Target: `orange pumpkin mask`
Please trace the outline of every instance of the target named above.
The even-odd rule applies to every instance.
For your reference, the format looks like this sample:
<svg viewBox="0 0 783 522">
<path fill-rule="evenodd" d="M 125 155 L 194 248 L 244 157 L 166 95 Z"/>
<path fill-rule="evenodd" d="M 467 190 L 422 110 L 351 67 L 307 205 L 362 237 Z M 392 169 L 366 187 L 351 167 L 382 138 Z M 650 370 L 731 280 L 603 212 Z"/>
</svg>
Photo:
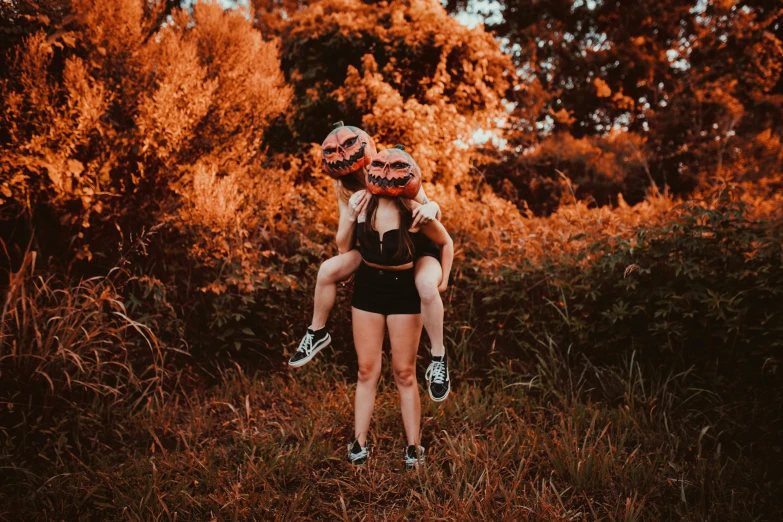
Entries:
<svg viewBox="0 0 783 522">
<path fill-rule="evenodd" d="M 344 126 L 342 122 L 338 122 L 334 130 L 327 136 L 322 145 L 322 161 L 323 167 L 327 174 L 334 179 L 338 179 L 346 175 L 354 173 L 369 165 L 377 151 L 373 139 L 364 131 L 354 126 Z"/>
<path fill-rule="evenodd" d="M 368 169 L 367 182 L 367 188 L 372 194 L 393 197 L 400 196 L 409 199 L 414 199 L 421 187 L 421 171 L 414 159 L 405 151 L 403 146 L 399 145 L 394 148 L 380 151 L 373 159 Z"/>
</svg>

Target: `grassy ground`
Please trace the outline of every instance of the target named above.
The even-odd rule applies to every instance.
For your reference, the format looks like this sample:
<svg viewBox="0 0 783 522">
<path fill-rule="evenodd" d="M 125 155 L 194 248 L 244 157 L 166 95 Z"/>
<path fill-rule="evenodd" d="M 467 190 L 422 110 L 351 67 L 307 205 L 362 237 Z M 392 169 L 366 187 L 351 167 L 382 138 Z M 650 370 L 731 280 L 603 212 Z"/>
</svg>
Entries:
<svg viewBox="0 0 783 522">
<path fill-rule="evenodd" d="M 17 471 L 2 490 L 3 519 L 12 520 L 410 520 L 766 520 L 770 492 L 759 489 L 747 459 L 728 456 L 712 443 L 710 429 L 700 427 L 705 405 L 690 376 L 647 371 L 629 358 L 625 367 L 599 369 L 563 358 L 555 347 L 530 348 L 528 369 L 511 362 L 496 365 L 483 375 L 467 370 L 473 357 L 464 341 L 454 351 L 453 377 L 458 385 L 447 401 L 439 406 L 423 396 L 423 437 L 429 449 L 427 466 L 415 472 L 402 469 L 403 436 L 396 393 L 386 360 L 371 433 L 371 461 L 362 469 L 345 463 L 345 447 L 352 434 L 353 371 L 331 361 L 338 359 L 330 348 L 302 370 L 246 375 L 238 368 L 216 374 L 219 384 L 203 390 L 198 381 L 181 382 L 176 393 L 152 400 L 139 413 L 112 422 L 114 444 L 80 448 L 62 448 L 45 481 Z M 601 389 L 592 388 L 590 382 L 601 382 Z"/>
</svg>

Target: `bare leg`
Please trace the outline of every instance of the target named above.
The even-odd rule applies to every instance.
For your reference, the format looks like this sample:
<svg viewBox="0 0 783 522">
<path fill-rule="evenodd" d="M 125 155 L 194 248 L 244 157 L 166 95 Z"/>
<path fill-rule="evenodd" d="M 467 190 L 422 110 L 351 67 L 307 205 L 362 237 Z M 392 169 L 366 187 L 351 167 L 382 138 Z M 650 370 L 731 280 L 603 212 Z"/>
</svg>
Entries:
<svg viewBox="0 0 783 522">
<path fill-rule="evenodd" d="M 373 410 L 377 383 L 380 375 L 382 348 L 385 330 L 385 316 L 352 308 L 352 317 L 354 341 L 359 365 L 358 379 L 355 397 L 355 436 L 361 446 L 366 446 L 367 435 Z"/>
<path fill-rule="evenodd" d="M 431 343 L 431 355 L 436 356 L 443 356 L 445 352 L 443 336 L 444 312 L 443 303 L 438 289 L 442 276 L 442 268 L 438 260 L 429 256 L 424 256 L 417 260 L 415 267 L 415 282 L 421 301 L 421 317 Z"/>
<path fill-rule="evenodd" d="M 311 330 L 318 330 L 324 327 L 336 300 L 337 288 L 337 283 L 346 279 L 357 270 L 361 262 L 361 255 L 356 249 L 351 251 L 331 258 L 323 262 L 319 270 L 316 286 L 312 322 L 310 326 Z"/>
<path fill-rule="evenodd" d="M 400 396 L 400 406 L 408 445 L 418 445 L 420 439 L 421 407 L 415 369 L 417 353 L 421 334 L 422 324 L 420 315 L 389 315 L 387 321 L 391 345 L 393 373 Z"/>
</svg>

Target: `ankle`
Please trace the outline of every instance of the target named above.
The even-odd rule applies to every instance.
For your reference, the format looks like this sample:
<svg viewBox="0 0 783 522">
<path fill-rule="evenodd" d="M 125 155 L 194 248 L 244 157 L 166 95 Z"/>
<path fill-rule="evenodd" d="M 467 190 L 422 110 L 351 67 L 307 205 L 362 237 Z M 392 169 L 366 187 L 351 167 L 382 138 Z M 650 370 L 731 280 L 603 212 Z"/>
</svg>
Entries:
<svg viewBox="0 0 783 522">
<path fill-rule="evenodd" d="M 431 352 L 431 356 L 436 357 L 441 357 L 445 355 L 445 346 L 442 345 L 438 347 L 432 347 Z"/>
<path fill-rule="evenodd" d="M 325 328 L 325 323 L 317 323 L 313 322 L 308 328 L 314 332 L 316 332 Z"/>
</svg>

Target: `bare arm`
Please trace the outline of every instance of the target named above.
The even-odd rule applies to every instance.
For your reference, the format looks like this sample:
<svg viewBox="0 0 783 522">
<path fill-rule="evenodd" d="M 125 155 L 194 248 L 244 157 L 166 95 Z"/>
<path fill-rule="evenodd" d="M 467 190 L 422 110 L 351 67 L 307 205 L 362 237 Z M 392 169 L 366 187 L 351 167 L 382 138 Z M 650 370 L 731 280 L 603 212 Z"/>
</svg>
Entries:
<svg viewBox="0 0 783 522">
<path fill-rule="evenodd" d="M 438 221 L 431 221 L 430 223 L 421 226 L 421 231 L 431 240 L 441 248 L 441 257 L 440 261 L 442 269 L 442 278 L 438 288 L 439 292 L 444 292 L 447 288 L 449 279 L 449 275 L 452 267 L 454 255 L 454 250 L 453 241 L 444 226 Z"/>
<path fill-rule="evenodd" d="M 342 254 L 348 252 L 353 249 L 354 243 L 354 234 L 357 218 L 364 210 L 369 199 L 369 192 L 362 190 L 353 194 L 349 200 L 344 199 L 337 193 L 339 213 L 340 211 L 338 230 L 336 236 L 336 241 L 339 253 Z"/>
<path fill-rule="evenodd" d="M 413 217 L 412 230 L 433 220 L 441 220 L 441 211 L 439 205 L 435 202 L 428 199 L 422 187 L 414 199 L 414 201 L 422 205 L 413 210 Z"/>
</svg>

